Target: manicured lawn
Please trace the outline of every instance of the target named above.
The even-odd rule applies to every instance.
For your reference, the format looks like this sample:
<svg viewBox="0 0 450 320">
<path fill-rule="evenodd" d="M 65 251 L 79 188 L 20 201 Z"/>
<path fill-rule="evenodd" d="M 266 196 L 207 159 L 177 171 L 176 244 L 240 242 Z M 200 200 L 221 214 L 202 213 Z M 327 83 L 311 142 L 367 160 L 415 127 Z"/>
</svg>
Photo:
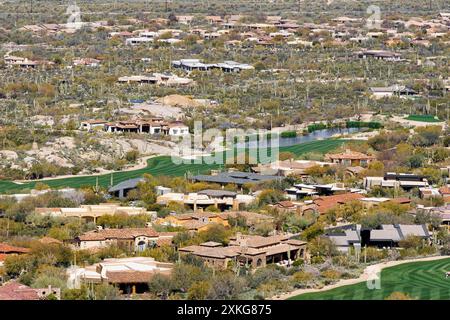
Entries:
<svg viewBox="0 0 450 320">
<path fill-rule="evenodd" d="M 409 116 L 405 118 L 405 119 L 413 121 L 428 122 L 432 123 L 435 122 L 442 122 L 442 120 L 436 119 L 434 116 L 430 115 L 409 115 Z"/>
<path fill-rule="evenodd" d="M 139 177 L 147 173 L 156 176 L 182 176 L 188 173 L 195 175 L 203 173 L 207 173 L 212 169 L 217 169 L 223 167 L 223 165 L 215 164 L 207 164 L 203 163 L 199 164 L 190 163 L 186 164 L 174 165 L 170 156 L 159 156 L 148 160 L 146 168 L 132 171 L 119 172 L 113 173 L 113 183 L 115 184 L 128 179 Z M 89 185 L 94 187 L 98 176 L 98 184 L 103 187 L 108 187 L 111 183 L 111 174 L 97 176 L 77 177 L 46 180 L 42 182 L 53 188 L 71 187 L 76 188 Z M 325 153 L 337 148 L 348 140 L 329 139 L 309 142 L 293 146 L 285 147 L 280 147 L 280 152 L 288 151 L 298 155 L 310 152 Z M 27 182 L 22 184 L 18 184 L 10 181 L 0 181 L 0 193 L 15 192 L 22 192 L 33 188 L 36 182 Z"/>
<path fill-rule="evenodd" d="M 439 260 L 408 263 L 388 268 L 382 270 L 380 278 L 381 280 L 381 289 L 368 290 L 366 282 L 341 287 L 318 293 L 309 293 L 290 298 L 292 300 L 383 300 L 393 292 L 398 291 L 409 294 L 413 298 L 424 300 L 450 300 L 450 277 L 445 279 L 445 272 L 450 271 L 450 258 Z"/>
</svg>

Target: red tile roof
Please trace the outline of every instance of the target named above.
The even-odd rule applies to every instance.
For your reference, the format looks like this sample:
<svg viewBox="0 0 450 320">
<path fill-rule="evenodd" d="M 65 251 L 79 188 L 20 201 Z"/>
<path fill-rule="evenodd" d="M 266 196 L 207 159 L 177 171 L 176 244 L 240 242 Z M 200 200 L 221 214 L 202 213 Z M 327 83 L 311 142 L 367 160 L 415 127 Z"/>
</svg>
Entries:
<svg viewBox="0 0 450 320">
<path fill-rule="evenodd" d="M 0 253 L 8 254 L 17 253 L 26 253 L 30 252 L 30 249 L 28 248 L 18 247 L 9 245 L 5 243 L 0 243 Z"/>
<path fill-rule="evenodd" d="M 347 193 L 343 194 L 340 194 L 336 195 L 319 197 L 313 200 L 316 205 L 318 206 L 318 210 L 321 214 L 325 213 L 329 210 L 340 204 L 344 204 L 351 201 L 360 199 L 364 197 L 363 195 L 356 193 Z"/>
<path fill-rule="evenodd" d="M 37 291 L 27 286 L 21 284 L 15 281 L 11 281 L 0 287 L 0 300 L 39 300 L 39 297 Z"/>
<path fill-rule="evenodd" d="M 450 195 L 450 187 L 446 186 L 439 188 L 439 192 L 443 195 Z"/>
</svg>

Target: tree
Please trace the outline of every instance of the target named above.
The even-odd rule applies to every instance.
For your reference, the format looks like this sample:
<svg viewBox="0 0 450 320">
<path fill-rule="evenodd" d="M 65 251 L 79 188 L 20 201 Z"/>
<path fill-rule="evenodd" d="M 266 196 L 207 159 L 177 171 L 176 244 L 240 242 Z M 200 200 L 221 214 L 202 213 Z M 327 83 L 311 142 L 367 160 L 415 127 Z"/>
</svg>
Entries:
<svg viewBox="0 0 450 320">
<path fill-rule="evenodd" d="M 306 287 L 310 283 L 313 278 L 313 276 L 311 273 L 304 271 L 299 271 L 295 273 L 294 273 L 292 277 L 293 282 L 296 287 Z"/>
<path fill-rule="evenodd" d="M 413 298 L 408 295 L 408 294 L 396 291 L 396 292 L 391 293 L 390 295 L 385 298 L 385 300 L 413 300 Z"/>
<path fill-rule="evenodd" d="M 267 266 L 269 267 L 261 268 L 257 269 L 250 277 L 249 280 L 249 284 L 252 288 L 256 288 L 263 284 L 272 280 L 277 280 L 281 279 L 283 275 L 280 270 L 279 270 L 272 266 Z"/>
<path fill-rule="evenodd" d="M 161 297 L 163 299 L 167 299 L 173 288 L 173 285 L 171 280 L 169 276 L 164 275 L 160 274 L 155 274 L 151 279 L 148 284 L 149 292 Z"/>
<path fill-rule="evenodd" d="M 17 277 L 24 271 L 28 271 L 32 269 L 34 264 L 34 258 L 28 255 L 10 255 L 5 258 L 4 263 L 4 268 L 5 272 L 8 276 L 13 278 Z"/>
<path fill-rule="evenodd" d="M 211 284 L 207 281 L 200 281 L 192 284 L 187 293 L 187 299 L 190 300 L 204 300 L 206 299 L 211 288 Z"/>
<path fill-rule="evenodd" d="M 120 293 L 119 289 L 112 285 L 105 283 L 101 283 L 103 284 L 99 284 L 95 285 L 94 290 L 95 296 L 95 300 L 119 300 L 120 298 Z"/>
<path fill-rule="evenodd" d="M 416 146 L 431 146 L 437 143 L 442 132 L 442 128 L 439 126 L 427 126 L 425 127 L 420 127 L 416 128 L 416 135 L 414 135 L 411 139 L 411 143 Z"/>
<path fill-rule="evenodd" d="M 223 225 L 219 224 L 212 224 L 207 230 L 200 232 L 199 231 L 199 236 L 204 242 L 211 241 L 218 242 L 223 244 L 227 244 L 230 236 L 231 235 L 230 231 L 226 229 Z"/>
<path fill-rule="evenodd" d="M 309 241 L 317 237 L 322 234 L 323 234 L 324 230 L 323 225 L 319 222 L 317 223 L 315 223 L 309 227 L 305 229 L 302 233 L 302 237 L 308 241 Z"/>
<path fill-rule="evenodd" d="M 266 189 L 261 192 L 258 197 L 258 203 L 261 207 L 262 206 L 269 204 L 274 204 L 285 199 L 283 192 L 276 190 Z"/>
<path fill-rule="evenodd" d="M 242 292 L 245 285 L 245 281 L 242 277 L 237 277 L 229 272 L 223 272 L 218 275 L 212 280 L 211 287 L 208 293 L 207 299 L 216 300 L 229 300 L 238 299 L 239 294 Z"/>
<path fill-rule="evenodd" d="M 335 244 L 330 239 L 323 237 L 318 237 L 308 242 L 308 249 L 310 253 L 311 256 L 322 256 L 330 258 L 339 254 L 339 252 L 337 249 Z"/>
<path fill-rule="evenodd" d="M 409 235 L 404 239 L 399 241 L 399 247 L 406 249 L 411 249 L 409 248 L 415 249 L 419 249 L 417 248 L 422 247 L 422 242 L 421 238 L 416 236 L 410 235 Z"/>
</svg>

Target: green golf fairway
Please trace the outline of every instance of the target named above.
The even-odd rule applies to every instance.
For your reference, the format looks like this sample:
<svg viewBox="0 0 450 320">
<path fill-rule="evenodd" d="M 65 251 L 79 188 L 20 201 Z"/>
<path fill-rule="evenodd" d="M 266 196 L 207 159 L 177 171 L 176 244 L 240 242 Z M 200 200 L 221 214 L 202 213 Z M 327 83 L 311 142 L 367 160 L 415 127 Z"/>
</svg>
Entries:
<svg viewBox="0 0 450 320">
<path fill-rule="evenodd" d="M 423 122 L 427 122 L 431 123 L 436 122 L 442 122 L 442 120 L 436 119 L 434 116 L 430 115 L 410 115 L 404 119 L 409 120 Z"/>
<path fill-rule="evenodd" d="M 365 281 L 356 284 L 341 287 L 322 292 L 312 293 L 308 293 L 289 298 L 289 300 L 383 300 L 392 293 L 397 291 L 407 294 L 413 298 L 423 300 L 450 300 L 450 278 L 445 278 L 445 272 L 450 271 L 450 258 L 440 260 L 417 262 L 413 262 L 387 268 L 381 271 L 381 289 L 377 289 L 369 290 Z"/>
<path fill-rule="evenodd" d="M 174 165 L 170 156 L 159 156 L 148 160 L 146 168 L 131 171 L 115 172 L 113 175 L 113 184 L 130 179 L 139 177 L 147 173 L 156 176 L 182 176 L 186 173 L 197 174 L 206 173 L 212 169 L 217 169 L 224 166 L 219 164 L 192 164 L 194 163 Z M 99 186 L 106 187 L 110 186 L 111 182 L 111 174 L 104 174 L 104 175 L 77 177 L 43 180 L 41 182 L 46 184 L 52 188 L 58 188 L 69 187 L 78 188 L 82 186 L 96 186 L 97 177 Z M 337 148 L 350 140 L 334 139 L 329 139 L 325 140 L 318 140 L 287 147 L 280 147 L 279 152 L 291 152 L 298 155 L 310 152 L 325 153 Z M 32 189 L 38 181 L 25 182 L 21 184 L 15 183 L 11 181 L 0 181 L 0 193 L 5 193 L 18 192 Z"/>
</svg>

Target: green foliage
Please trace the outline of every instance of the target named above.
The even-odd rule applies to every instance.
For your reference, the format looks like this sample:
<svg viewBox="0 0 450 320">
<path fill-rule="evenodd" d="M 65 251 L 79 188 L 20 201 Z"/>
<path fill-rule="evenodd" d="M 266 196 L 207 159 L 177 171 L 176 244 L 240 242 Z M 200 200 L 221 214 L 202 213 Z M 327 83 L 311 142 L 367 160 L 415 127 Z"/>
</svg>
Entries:
<svg viewBox="0 0 450 320">
<path fill-rule="evenodd" d="M 371 122 L 353 121 L 347 121 L 346 123 L 346 127 L 349 128 L 365 128 L 378 129 L 382 128 L 382 127 L 381 123 L 377 122 Z"/>
<path fill-rule="evenodd" d="M 269 204 L 274 204 L 285 199 L 283 192 L 277 190 L 273 190 L 267 189 L 268 190 L 264 190 L 259 194 L 258 199 L 258 203 L 261 207 L 262 206 Z"/>
</svg>

